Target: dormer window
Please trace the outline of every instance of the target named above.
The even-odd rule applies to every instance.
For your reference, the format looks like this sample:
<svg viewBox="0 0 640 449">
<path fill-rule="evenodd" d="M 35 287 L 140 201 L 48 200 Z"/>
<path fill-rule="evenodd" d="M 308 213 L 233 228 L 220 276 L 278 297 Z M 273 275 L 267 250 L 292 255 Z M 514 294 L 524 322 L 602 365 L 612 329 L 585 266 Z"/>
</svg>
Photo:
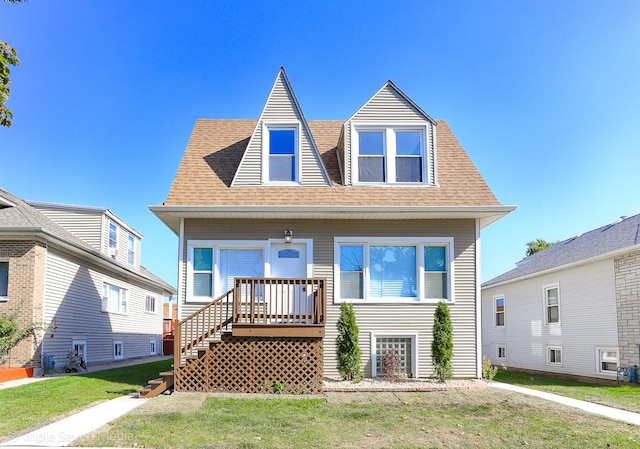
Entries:
<svg viewBox="0 0 640 449">
<path fill-rule="evenodd" d="M 355 183 L 426 183 L 426 160 L 425 129 L 417 128 L 390 127 L 380 128 L 360 127 L 356 126 L 353 133 L 353 139 L 354 162 Z"/>
<path fill-rule="evenodd" d="M 299 139 L 298 126 L 276 125 L 266 125 L 264 131 L 265 135 L 263 139 L 264 149 L 264 166 L 263 181 L 266 183 L 285 184 L 298 183 Z"/>
</svg>

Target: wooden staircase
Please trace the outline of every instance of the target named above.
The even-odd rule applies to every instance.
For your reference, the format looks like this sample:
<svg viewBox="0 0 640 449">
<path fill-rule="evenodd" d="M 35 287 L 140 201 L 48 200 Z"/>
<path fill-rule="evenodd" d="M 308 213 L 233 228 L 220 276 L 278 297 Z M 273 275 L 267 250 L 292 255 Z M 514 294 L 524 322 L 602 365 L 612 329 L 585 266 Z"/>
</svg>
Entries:
<svg viewBox="0 0 640 449">
<path fill-rule="evenodd" d="M 148 385 L 138 390 L 139 398 L 152 398 L 157 396 L 163 393 L 168 390 L 172 390 L 174 385 L 174 371 L 166 371 L 159 374 L 161 377 L 156 379 L 150 380 Z"/>
</svg>

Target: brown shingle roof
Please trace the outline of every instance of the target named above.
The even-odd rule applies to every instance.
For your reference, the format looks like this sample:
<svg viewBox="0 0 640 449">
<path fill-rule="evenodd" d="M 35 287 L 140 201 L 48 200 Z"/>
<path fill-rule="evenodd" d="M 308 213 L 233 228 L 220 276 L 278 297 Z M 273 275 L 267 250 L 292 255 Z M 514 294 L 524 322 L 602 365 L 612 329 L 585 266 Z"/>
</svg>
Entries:
<svg viewBox="0 0 640 449">
<path fill-rule="evenodd" d="M 437 121 L 437 155 L 438 187 L 394 186 L 343 186 L 336 152 L 336 148 L 343 121 L 307 121 L 332 183 L 332 187 L 290 186 L 230 187 L 231 183 L 256 124 L 256 120 L 224 120 L 200 119 L 196 123 L 164 206 L 250 206 L 254 205 L 315 206 L 433 206 L 452 207 L 499 206 L 499 203 L 445 122 Z"/>
</svg>

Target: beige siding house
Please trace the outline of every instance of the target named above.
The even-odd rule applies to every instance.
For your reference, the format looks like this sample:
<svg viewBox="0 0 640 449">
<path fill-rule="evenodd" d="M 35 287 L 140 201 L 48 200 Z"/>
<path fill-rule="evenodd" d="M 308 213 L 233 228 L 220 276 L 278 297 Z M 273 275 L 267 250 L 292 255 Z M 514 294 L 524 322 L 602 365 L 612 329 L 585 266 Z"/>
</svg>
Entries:
<svg viewBox="0 0 640 449">
<path fill-rule="evenodd" d="M 496 365 L 506 368 L 580 378 L 615 381 L 618 369 L 640 364 L 639 352 L 640 346 L 640 215 L 635 215 L 566 240 L 520 261 L 515 268 L 483 284 L 482 297 L 483 352 Z"/>
<path fill-rule="evenodd" d="M 342 302 L 353 303 L 359 328 L 365 376 L 380 375 L 378 364 L 381 351 L 393 348 L 401 354 L 409 377 L 433 376 L 430 350 L 434 309 L 440 300 L 450 305 L 454 331 L 454 376 L 462 378 L 480 378 L 479 262 L 481 229 L 515 209 L 499 203 L 445 122 L 433 120 L 389 80 L 347 120 L 306 121 L 285 73 L 281 68 L 258 120 L 224 120 L 198 119 L 165 202 L 150 209 L 179 236 L 179 316 L 191 319 L 215 303 L 216 297 L 244 308 L 244 282 L 256 288 L 258 298 L 250 318 L 255 325 L 264 314 L 268 326 L 287 323 L 281 330 L 250 329 L 239 332 L 238 310 L 229 319 L 228 336 L 252 335 L 270 338 L 286 335 L 312 339 L 319 335 L 321 375 L 338 377 L 335 349 L 336 326 Z M 195 336 L 183 340 L 181 366 L 189 367 L 192 359 L 203 359 L 216 331 L 205 326 L 206 338 Z M 319 279 L 323 297 L 306 283 L 300 288 L 293 279 Z M 316 310 L 316 299 L 327 308 L 316 323 L 304 310 Z M 266 306 L 273 282 L 278 284 L 279 303 Z M 312 325 L 313 331 L 283 331 L 305 322 Z M 191 359 L 187 356 L 193 340 L 204 344 Z M 324 328 L 314 334 L 317 323 Z"/>
<path fill-rule="evenodd" d="M 22 325 L 41 323 L 44 329 L 15 346 L 3 363 L 5 367 L 29 366 L 40 368 L 44 357 L 54 360 L 57 370 L 65 366 L 68 350 L 75 349 L 90 363 L 160 354 L 162 345 L 162 299 L 175 293 L 175 289 L 139 265 L 142 235 L 105 208 L 25 201 L 0 188 L 0 312 L 10 315 L 16 312 Z"/>
</svg>

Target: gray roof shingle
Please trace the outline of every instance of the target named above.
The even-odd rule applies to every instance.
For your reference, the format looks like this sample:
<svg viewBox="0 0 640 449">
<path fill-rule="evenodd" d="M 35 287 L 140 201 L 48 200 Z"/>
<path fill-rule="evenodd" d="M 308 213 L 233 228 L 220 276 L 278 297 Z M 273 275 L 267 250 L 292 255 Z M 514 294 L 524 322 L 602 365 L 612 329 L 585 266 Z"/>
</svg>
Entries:
<svg viewBox="0 0 640 449">
<path fill-rule="evenodd" d="M 625 250 L 625 249 L 640 245 L 640 214 L 630 217 L 625 217 L 615 222 L 560 242 L 542 251 L 536 253 L 518 262 L 517 267 L 482 284 L 482 287 L 487 287 L 538 273 L 570 264 Z"/>
</svg>

